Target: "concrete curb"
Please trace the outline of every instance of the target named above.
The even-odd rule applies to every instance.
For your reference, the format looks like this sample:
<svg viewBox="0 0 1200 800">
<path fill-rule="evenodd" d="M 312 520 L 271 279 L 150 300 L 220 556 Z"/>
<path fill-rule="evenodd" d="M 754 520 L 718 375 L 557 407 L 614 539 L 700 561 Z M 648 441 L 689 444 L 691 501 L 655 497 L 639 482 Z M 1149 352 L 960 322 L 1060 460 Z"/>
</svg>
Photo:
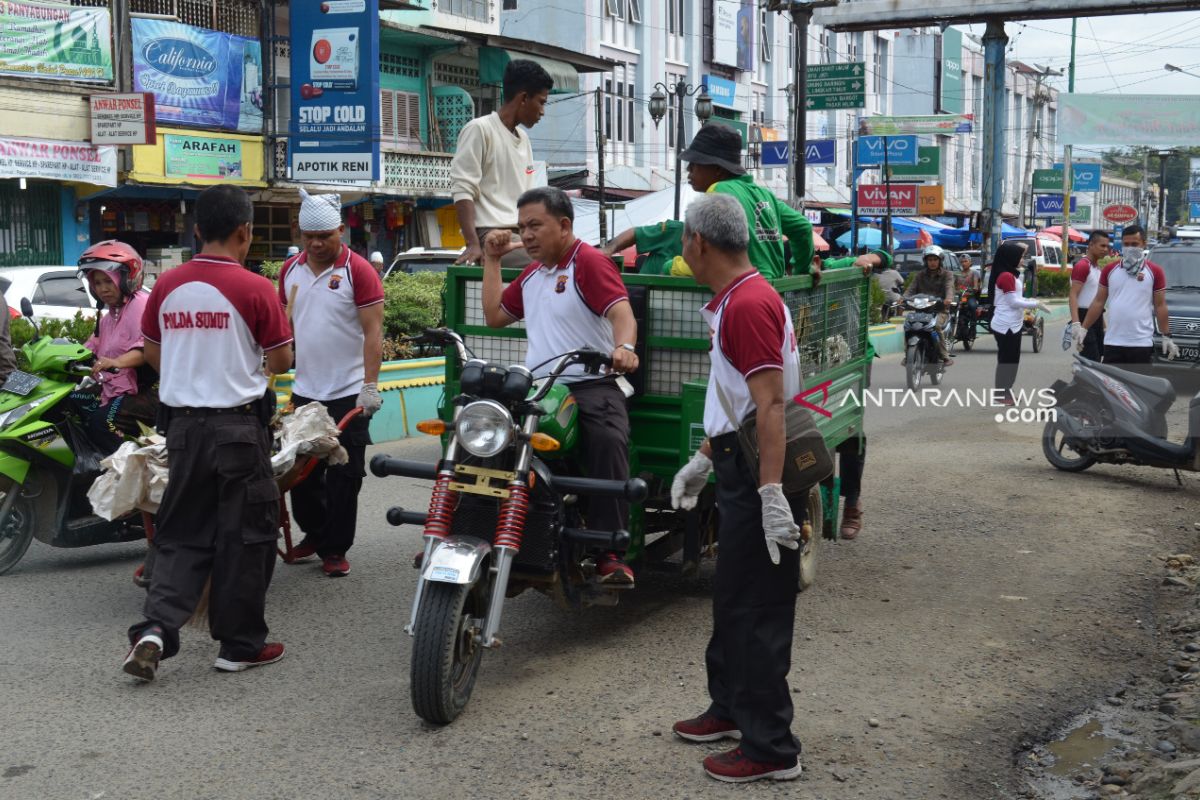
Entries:
<svg viewBox="0 0 1200 800">
<path fill-rule="evenodd" d="M 883 355 L 897 354 L 903 352 L 904 348 L 903 327 L 902 321 L 897 318 L 893 318 L 899 321 L 869 326 L 868 331 L 869 340 L 878 354 Z M 1049 327 L 1049 323 L 1060 322 L 1069 319 L 1069 308 L 1066 300 L 1047 300 L 1052 309 L 1045 317 Z M 1054 334 L 1047 328 L 1046 335 L 1048 339 L 1054 338 Z"/>
</svg>

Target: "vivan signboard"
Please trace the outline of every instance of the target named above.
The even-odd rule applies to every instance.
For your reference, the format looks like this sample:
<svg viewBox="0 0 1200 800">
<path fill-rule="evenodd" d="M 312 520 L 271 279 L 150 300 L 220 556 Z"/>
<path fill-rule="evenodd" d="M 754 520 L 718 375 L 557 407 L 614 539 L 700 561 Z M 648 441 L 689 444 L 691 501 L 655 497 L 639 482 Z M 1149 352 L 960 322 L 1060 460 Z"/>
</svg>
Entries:
<svg viewBox="0 0 1200 800">
<path fill-rule="evenodd" d="M 916 216 L 919 210 L 919 194 L 917 185 L 864 185 L 857 188 L 858 213 L 865 215 L 881 215 L 889 213 L 899 216 Z"/>
</svg>

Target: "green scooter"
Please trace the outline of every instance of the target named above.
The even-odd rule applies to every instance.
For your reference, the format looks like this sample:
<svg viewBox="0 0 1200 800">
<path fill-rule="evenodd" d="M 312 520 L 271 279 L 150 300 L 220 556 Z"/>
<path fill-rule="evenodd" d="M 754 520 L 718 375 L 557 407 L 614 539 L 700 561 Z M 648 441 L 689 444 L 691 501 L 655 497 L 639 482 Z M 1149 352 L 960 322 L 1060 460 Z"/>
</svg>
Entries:
<svg viewBox="0 0 1200 800">
<path fill-rule="evenodd" d="M 23 297 L 20 310 L 35 328 L 35 337 L 21 348 L 25 370 L 14 371 L 0 387 L 0 576 L 20 562 L 34 538 L 54 547 L 72 548 L 145 539 L 141 515 L 136 513 L 111 522 L 93 514 L 87 494 L 94 475 L 76 475 L 76 440 L 84 434 L 73 414 L 69 396 L 77 387 L 89 385 L 94 355 L 82 345 L 65 339 L 51 339 L 38 334 L 30 301 Z"/>
</svg>

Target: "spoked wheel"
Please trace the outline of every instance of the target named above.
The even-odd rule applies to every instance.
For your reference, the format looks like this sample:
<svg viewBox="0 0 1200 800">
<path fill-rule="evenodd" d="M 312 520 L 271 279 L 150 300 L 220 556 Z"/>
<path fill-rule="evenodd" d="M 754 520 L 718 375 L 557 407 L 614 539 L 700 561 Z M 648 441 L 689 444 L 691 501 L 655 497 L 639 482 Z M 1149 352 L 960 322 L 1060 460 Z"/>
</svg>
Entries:
<svg viewBox="0 0 1200 800">
<path fill-rule="evenodd" d="M 1032 335 L 1033 341 L 1033 352 L 1038 353 L 1042 350 L 1044 339 L 1044 318 L 1039 316 L 1035 324 Z"/>
<path fill-rule="evenodd" d="M 1082 472 L 1097 462 L 1095 457 L 1089 454 L 1079 452 L 1072 447 L 1070 438 L 1059 420 L 1053 420 L 1046 423 L 1043 434 L 1043 452 L 1048 461 L 1057 469 L 1070 472 Z M 1098 427 L 1099 421 L 1090 409 L 1076 407 L 1071 409 L 1071 413 L 1090 427 L 1094 426 Z M 1060 408 L 1059 413 L 1064 413 Z"/>
<path fill-rule="evenodd" d="M 802 530 L 802 535 L 800 551 L 800 566 L 798 586 L 798 590 L 802 592 L 811 587 L 815 583 L 817 564 L 817 544 L 821 537 L 819 533 L 820 527 L 823 523 L 823 511 L 820 486 L 813 486 L 809 491 L 807 503 L 807 518 Z"/>
<path fill-rule="evenodd" d="M 477 637 L 482 623 L 485 592 L 469 585 L 435 583 L 426 583 L 417 618 L 411 662 L 411 699 L 415 713 L 430 723 L 447 724 L 453 721 L 464 709 L 471 695 L 477 676 L 483 649 Z"/>
<path fill-rule="evenodd" d="M 907 346 L 906 357 L 906 380 L 907 388 L 914 391 L 920 388 L 925 372 L 925 354 L 919 344 L 913 344 Z"/>
<path fill-rule="evenodd" d="M 5 519 L 0 520 L 0 576 L 14 567 L 23 557 L 31 543 L 35 528 L 35 518 L 32 500 L 22 495 L 18 495 Z M 21 492 L 21 487 L 9 479 L 4 479 L 0 486 L 0 508 L 4 505 L 10 491 Z"/>
</svg>

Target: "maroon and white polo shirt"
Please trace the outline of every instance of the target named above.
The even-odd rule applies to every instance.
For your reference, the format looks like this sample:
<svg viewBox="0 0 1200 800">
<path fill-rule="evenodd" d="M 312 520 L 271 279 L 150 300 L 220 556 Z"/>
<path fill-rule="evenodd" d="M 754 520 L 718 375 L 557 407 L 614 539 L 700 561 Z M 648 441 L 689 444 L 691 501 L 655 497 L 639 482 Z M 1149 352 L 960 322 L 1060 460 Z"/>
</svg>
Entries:
<svg viewBox="0 0 1200 800">
<path fill-rule="evenodd" d="M 1099 284 L 1108 288 L 1108 297 L 1106 305 L 1106 323 L 1104 339 L 1106 345 L 1130 347 L 1149 347 L 1153 345 L 1154 322 L 1153 298 L 1155 293 L 1166 289 L 1165 274 L 1160 266 L 1147 260 L 1136 277 L 1130 276 L 1120 261 L 1115 262 L 1102 269 Z"/>
<path fill-rule="evenodd" d="M 525 319 L 528 338 L 526 364 L 537 377 L 544 377 L 553 368 L 553 363 L 534 368 L 562 353 L 588 347 L 610 355 L 615 348 L 612 325 L 605 315 L 618 303 L 629 298 L 615 263 L 596 248 L 578 240 L 559 264 L 548 266 L 535 261 L 503 290 L 501 308 L 515 320 Z M 560 380 L 566 384 L 587 378 L 584 366 L 576 363 L 567 369 Z"/>
<path fill-rule="evenodd" d="M 160 399 L 166 406 L 228 408 L 259 400 L 267 390 L 268 379 L 262 368 L 263 353 L 291 343 L 293 336 L 269 280 L 252 273 L 231 259 L 204 254 L 162 275 L 154 285 L 142 319 L 143 337 L 161 346 Z"/>
<path fill-rule="evenodd" d="M 307 265 L 307 254 L 303 252 L 286 262 L 280 274 L 278 286 L 280 301 L 286 305 L 294 287 L 297 293 L 291 310 L 296 342 L 295 393 L 309 399 L 327 401 L 359 394 L 364 382 L 364 333 L 359 316 L 359 310 L 384 302 L 382 280 L 370 264 L 343 244 L 341 253 L 330 267 L 317 274 Z"/>
<path fill-rule="evenodd" d="M 700 310 L 713 332 L 710 353 L 711 365 L 707 388 L 703 422 L 706 435 L 712 437 L 732 432 L 756 408 L 747 382 L 750 377 L 763 370 L 782 370 L 785 402 L 790 402 L 802 389 L 797 345 L 790 313 L 779 294 L 759 272 L 751 271 L 733 281 Z M 732 419 L 726 409 L 727 403 L 734 414 Z"/>
</svg>

